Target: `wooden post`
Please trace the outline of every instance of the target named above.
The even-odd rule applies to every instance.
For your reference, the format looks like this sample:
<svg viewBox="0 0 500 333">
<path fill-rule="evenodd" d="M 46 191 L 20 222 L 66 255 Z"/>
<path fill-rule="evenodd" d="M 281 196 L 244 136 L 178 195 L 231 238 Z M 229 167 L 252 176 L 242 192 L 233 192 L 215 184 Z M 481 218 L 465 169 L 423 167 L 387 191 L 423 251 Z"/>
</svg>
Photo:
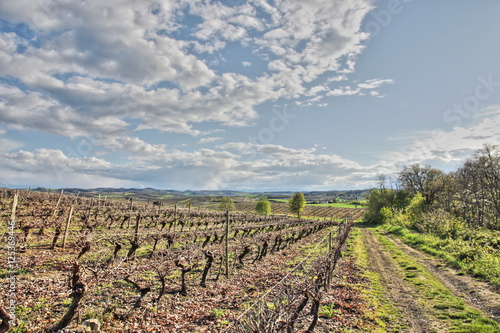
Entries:
<svg viewBox="0 0 500 333">
<path fill-rule="evenodd" d="M 11 216 L 11 221 L 15 221 L 16 219 L 16 212 L 18 201 L 18 195 L 17 190 L 14 195 L 13 203 L 12 207 Z"/>
<path fill-rule="evenodd" d="M 225 272 L 226 276 L 229 276 L 229 252 L 228 248 L 229 228 L 229 208 L 226 208 L 226 215 L 225 234 Z"/>
<path fill-rule="evenodd" d="M 68 217 L 65 228 L 65 232 L 64 234 L 62 248 L 64 249 L 65 247 L 68 234 L 70 223 L 72 216 L 73 210 L 73 206 L 71 206 L 70 209 Z"/>
<path fill-rule="evenodd" d="M 134 238 L 134 242 L 138 243 L 139 231 L 139 226 L 141 218 L 142 218 L 140 214 L 138 216 L 137 214 L 136 220 L 135 231 Z"/>
<path fill-rule="evenodd" d="M 129 218 L 127 222 L 127 229 L 130 229 L 130 225 L 132 218 L 133 202 L 133 198 L 130 198 L 129 216 Z"/>
<path fill-rule="evenodd" d="M 328 257 L 328 265 L 327 263 L 328 269 L 326 279 L 327 286 L 329 286 L 331 284 L 331 280 L 332 272 L 330 268 L 332 258 L 330 255 L 332 251 L 333 244 L 332 243 L 332 236 L 333 230 L 330 230 L 328 236 L 328 250 L 329 248 Z"/>
<path fill-rule="evenodd" d="M 52 215 L 55 216 L 56 216 L 58 207 L 60 203 L 63 193 L 63 190 L 61 190 L 60 196 L 59 196 L 53 211 Z"/>
<path fill-rule="evenodd" d="M 330 230 L 328 240 L 328 242 L 329 254 L 332 250 L 332 230 Z"/>
<path fill-rule="evenodd" d="M 178 203 L 176 203 L 174 207 L 174 215 L 173 226 L 173 230 L 175 233 L 175 229 L 177 224 L 177 207 Z"/>
<path fill-rule="evenodd" d="M 61 199 L 63 195 L 64 190 L 62 189 L 61 190 L 60 195 L 57 200 L 55 209 L 56 211 L 60 203 Z"/>
</svg>

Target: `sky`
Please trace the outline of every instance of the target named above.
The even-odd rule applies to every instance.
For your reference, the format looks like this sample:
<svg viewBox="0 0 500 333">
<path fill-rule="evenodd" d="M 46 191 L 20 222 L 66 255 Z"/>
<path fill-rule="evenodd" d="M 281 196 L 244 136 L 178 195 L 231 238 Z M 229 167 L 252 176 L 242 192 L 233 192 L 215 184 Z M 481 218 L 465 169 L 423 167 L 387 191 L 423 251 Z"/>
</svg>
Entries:
<svg viewBox="0 0 500 333">
<path fill-rule="evenodd" d="M 394 175 L 405 166 L 414 162 L 452 172 L 484 144 L 498 144 L 500 135 L 500 1 L 412 0 L 155 0 L 8 0 L 0 2 L 0 187 L 125 187 L 191 190 L 295 191 L 361 189 L 375 186 L 379 174 Z"/>
</svg>

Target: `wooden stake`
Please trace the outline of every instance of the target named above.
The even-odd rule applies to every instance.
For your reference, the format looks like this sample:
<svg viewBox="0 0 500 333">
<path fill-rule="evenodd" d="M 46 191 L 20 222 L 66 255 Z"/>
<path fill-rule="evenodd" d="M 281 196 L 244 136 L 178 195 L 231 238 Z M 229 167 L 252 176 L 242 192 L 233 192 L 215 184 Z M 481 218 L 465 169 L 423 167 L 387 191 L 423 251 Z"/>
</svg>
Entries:
<svg viewBox="0 0 500 333">
<path fill-rule="evenodd" d="M 329 252 L 333 251 L 332 250 L 332 229 L 331 231 L 330 229 L 328 242 L 329 246 Z"/>
<path fill-rule="evenodd" d="M 140 213 L 138 216 L 137 214 L 136 220 L 135 231 L 134 238 L 134 242 L 138 242 L 139 228 L 140 221 L 142 217 L 141 217 Z"/>
<path fill-rule="evenodd" d="M 63 236 L 63 241 L 62 248 L 64 249 L 65 247 L 68 234 L 70 223 L 72 216 L 73 210 L 73 206 L 71 206 L 70 209 L 68 218 L 66 223 L 64 237 Z"/>
<path fill-rule="evenodd" d="M 229 276 L 229 252 L 228 248 L 229 228 L 229 208 L 226 208 L 226 215 L 225 234 L 225 272 L 226 276 Z"/>
<path fill-rule="evenodd" d="M 173 228 L 173 232 L 175 232 L 175 230 L 177 223 L 177 204 L 179 203 L 176 203 L 174 207 L 174 215 Z"/>
<path fill-rule="evenodd" d="M 60 203 L 61 199 L 63 195 L 64 190 L 62 189 L 61 188 L 60 196 L 58 198 L 55 208 L 56 211 Z"/>
<path fill-rule="evenodd" d="M 133 202 L 131 197 L 130 200 L 130 204 L 129 211 L 130 209 L 129 218 L 127 222 L 127 229 L 130 229 L 130 225 L 132 218 Z"/>
<path fill-rule="evenodd" d="M 11 216 L 11 221 L 15 221 L 16 219 L 16 212 L 18 201 L 18 195 L 17 190 L 14 195 L 13 203 L 12 207 Z"/>
</svg>

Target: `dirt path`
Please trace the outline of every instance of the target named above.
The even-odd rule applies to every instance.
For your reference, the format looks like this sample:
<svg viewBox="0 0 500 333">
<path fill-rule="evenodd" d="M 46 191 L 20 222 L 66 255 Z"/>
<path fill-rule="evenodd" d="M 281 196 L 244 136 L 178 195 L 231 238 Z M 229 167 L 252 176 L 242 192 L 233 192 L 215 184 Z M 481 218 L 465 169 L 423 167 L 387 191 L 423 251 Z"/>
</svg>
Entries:
<svg viewBox="0 0 500 333">
<path fill-rule="evenodd" d="M 444 332 L 444 329 L 439 322 L 432 320 L 424 308 L 419 303 L 415 301 L 417 299 L 416 292 L 403 277 L 402 269 L 398 266 L 387 251 L 384 251 L 378 240 L 369 229 L 361 228 L 363 237 L 368 250 L 370 268 L 380 275 L 381 281 L 387 289 L 388 293 L 388 297 L 399 309 L 403 315 L 402 320 L 408 328 L 407 332 Z"/>
<path fill-rule="evenodd" d="M 494 290 L 492 286 L 484 282 L 479 281 L 467 275 L 460 275 L 458 271 L 445 265 L 442 261 L 413 248 L 403 242 L 399 239 L 389 235 L 385 235 L 400 249 L 419 263 L 423 265 L 448 288 L 457 296 L 465 300 L 471 306 L 481 311 L 486 316 L 500 323 L 500 294 Z"/>
</svg>

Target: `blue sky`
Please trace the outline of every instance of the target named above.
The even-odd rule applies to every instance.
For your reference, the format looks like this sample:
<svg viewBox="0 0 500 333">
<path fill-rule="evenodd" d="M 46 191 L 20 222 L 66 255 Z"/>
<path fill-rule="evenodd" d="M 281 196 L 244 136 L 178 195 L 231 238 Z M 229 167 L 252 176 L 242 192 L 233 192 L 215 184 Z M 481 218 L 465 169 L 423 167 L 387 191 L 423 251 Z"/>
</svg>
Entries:
<svg viewBox="0 0 500 333">
<path fill-rule="evenodd" d="M 152 187 L 166 189 L 305 190 L 351 189 L 373 187 L 379 174 L 392 175 L 408 163 L 418 163 L 452 171 L 484 143 L 500 143 L 500 1 L 309 0 L 119 1 L 8 0 L 0 2 L 0 184 L 9 186 L 82 187 Z"/>
</svg>

